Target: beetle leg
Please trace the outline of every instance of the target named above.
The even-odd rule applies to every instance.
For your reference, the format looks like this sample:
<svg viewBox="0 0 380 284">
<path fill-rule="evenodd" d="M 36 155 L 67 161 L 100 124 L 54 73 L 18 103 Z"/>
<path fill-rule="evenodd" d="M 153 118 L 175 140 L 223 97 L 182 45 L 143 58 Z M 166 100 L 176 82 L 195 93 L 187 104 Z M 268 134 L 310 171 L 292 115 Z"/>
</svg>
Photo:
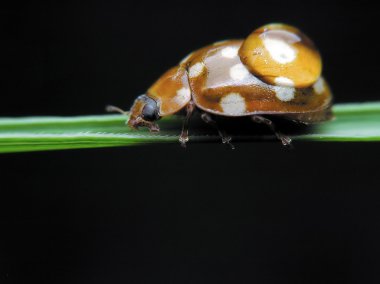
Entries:
<svg viewBox="0 0 380 284">
<path fill-rule="evenodd" d="M 134 129 L 137 129 L 139 127 L 146 127 L 148 128 L 150 132 L 159 132 L 160 130 L 159 126 L 156 123 L 148 121 L 143 120 L 141 117 L 137 117 L 132 124 Z"/>
<path fill-rule="evenodd" d="M 259 115 L 254 115 L 250 118 L 256 123 L 264 124 L 266 125 L 273 131 L 276 136 L 281 142 L 284 146 L 290 146 L 292 141 L 291 138 L 285 135 L 280 132 L 279 133 L 271 120 Z"/>
<path fill-rule="evenodd" d="M 189 122 L 195 107 L 193 102 L 191 101 L 187 104 L 186 109 L 186 114 L 185 118 L 183 122 L 182 129 L 181 133 L 179 137 L 179 141 L 182 147 L 186 148 L 186 144 L 189 140 L 188 134 Z"/>
<path fill-rule="evenodd" d="M 211 115 L 205 112 L 201 114 L 201 117 L 204 122 L 214 127 L 217 131 L 222 140 L 222 143 L 230 146 L 232 148 L 230 149 L 235 149 L 235 148 L 231 142 L 231 137 L 226 135 L 225 131 L 221 130 L 218 126 L 216 122 L 212 117 Z"/>
</svg>

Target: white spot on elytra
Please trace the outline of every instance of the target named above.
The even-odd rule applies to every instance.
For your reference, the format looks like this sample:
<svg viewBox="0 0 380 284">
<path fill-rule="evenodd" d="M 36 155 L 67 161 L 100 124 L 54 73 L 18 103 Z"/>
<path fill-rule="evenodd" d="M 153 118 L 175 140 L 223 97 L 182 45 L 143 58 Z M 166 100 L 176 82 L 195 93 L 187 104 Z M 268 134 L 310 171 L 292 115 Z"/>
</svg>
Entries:
<svg viewBox="0 0 380 284">
<path fill-rule="evenodd" d="M 243 114 L 246 110 L 246 106 L 245 99 L 238 93 L 230 93 L 221 99 L 220 104 L 221 107 L 224 113 L 231 115 L 239 115 Z"/>
<path fill-rule="evenodd" d="M 295 93 L 295 89 L 291 87 L 286 87 L 276 86 L 275 85 L 274 90 L 276 94 L 276 97 L 280 100 L 285 102 L 292 101 L 290 100 L 294 99 Z"/>
<path fill-rule="evenodd" d="M 249 71 L 247 69 L 243 64 L 239 63 L 231 67 L 229 71 L 230 76 L 232 79 L 240 81 L 244 79 L 249 75 Z"/>
<path fill-rule="evenodd" d="M 317 82 L 313 85 L 313 88 L 317 95 L 318 94 L 322 94 L 325 90 L 324 82 L 323 78 L 319 78 Z"/>
<path fill-rule="evenodd" d="M 191 92 L 189 88 L 184 87 L 178 90 L 177 90 L 175 98 L 174 98 L 176 103 L 181 104 L 181 105 L 187 103 L 191 98 Z"/>
<path fill-rule="evenodd" d="M 237 47 L 233 47 L 229 46 L 230 47 L 226 47 L 222 49 L 221 54 L 223 57 L 232 59 L 233 58 L 237 56 L 238 54 L 238 49 Z"/>
<path fill-rule="evenodd" d="M 289 87 L 294 87 L 294 83 L 291 79 L 284 77 L 277 77 L 276 79 L 275 77 L 275 81 L 274 79 L 276 85 L 280 86 Z"/>
<path fill-rule="evenodd" d="M 189 74 L 190 78 L 194 78 L 200 76 L 203 71 L 205 67 L 206 66 L 202 63 L 204 62 L 199 62 L 190 67 L 189 72 Z"/>
<path fill-rule="evenodd" d="M 287 43 L 281 40 L 277 39 L 265 38 L 263 41 L 265 47 L 268 51 L 273 59 L 279 63 L 282 64 L 286 64 L 291 62 L 295 60 L 297 55 L 296 50 Z"/>
</svg>

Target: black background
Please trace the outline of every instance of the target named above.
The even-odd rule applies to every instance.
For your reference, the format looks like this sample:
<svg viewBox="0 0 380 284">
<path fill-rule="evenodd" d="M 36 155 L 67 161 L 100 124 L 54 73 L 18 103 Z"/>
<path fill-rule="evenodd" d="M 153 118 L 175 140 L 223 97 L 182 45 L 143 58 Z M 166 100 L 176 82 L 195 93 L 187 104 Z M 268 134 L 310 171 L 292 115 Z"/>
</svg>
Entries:
<svg viewBox="0 0 380 284">
<path fill-rule="evenodd" d="M 277 143 L 238 143 L 236 151 L 229 151 L 219 144 L 191 144 L 185 151 L 177 145 L 165 145 L 104 149 L 12 154 L 0 155 L 0 283 L 380 283 L 380 232 L 379 143 L 297 143 L 294 150 L 286 150 Z M 193 50 L 218 40 L 244 37 L 260 25 L 275 21 L 296 25 L 314 39 L 324 58 L 324 73 L 331 85 L 337 102 L 379 100 L 379 10 L 369 1 L 252 1 L 209 2 L 179 1 L 175 2 L 73 1 L 15 3 L 0 8 L 1 116 L 50 115 L 79 115 L 103 113 L 105 105 L 110 103 L 128 108 L 136 96 L 142 93 L 159 75 Z"/>
</svg>

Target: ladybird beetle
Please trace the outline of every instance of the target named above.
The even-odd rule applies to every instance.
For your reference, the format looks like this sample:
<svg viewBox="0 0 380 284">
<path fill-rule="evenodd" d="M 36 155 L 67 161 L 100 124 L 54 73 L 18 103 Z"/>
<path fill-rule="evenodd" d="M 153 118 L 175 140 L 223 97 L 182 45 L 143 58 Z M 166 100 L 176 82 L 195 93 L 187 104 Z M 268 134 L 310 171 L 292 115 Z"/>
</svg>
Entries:
<svg viewBox="0 0 380 284">
<path fill-rule="evenodd" d="M 295 27 L 283 24 L 269 24 L 257 29 L 244 40 L 229 40 L 218 42 L 200 49 L 190 54 L 177 65 L 166 72 L 149 88 L 147 92 L 136 99 L 130 111 L 129 126 L 136 129 L 140 126 L 145 126 L 151 131 L 160 131 L 155 121 L 163 117 L 176 113 L 184 109 L 186 114 L 179 140 L 183 147 L 188 141 L 188 130 L 189 120 L 195 108 L 201 112 L 201 117 L 205 122 L 214 126 L 221 137 L 223 143 L 230 144 L 231 138 L 218 128 L 215 117 L 219 116 L 232 117 L 248 116 L 256 123 L 262 123 L 269 126 L 283 145 L 291 144 L 291 139 L 277 131 L 269 117 L 275 116 L 307 124 L 325 121 L 332 118 L 331 108 L 332 96 L 328 85 L 321 75 L 322 66 L 320 54 L 310 39 Z M 117 107 L 109 106 L 107 110 L 126 113 Z"/>
</svg>

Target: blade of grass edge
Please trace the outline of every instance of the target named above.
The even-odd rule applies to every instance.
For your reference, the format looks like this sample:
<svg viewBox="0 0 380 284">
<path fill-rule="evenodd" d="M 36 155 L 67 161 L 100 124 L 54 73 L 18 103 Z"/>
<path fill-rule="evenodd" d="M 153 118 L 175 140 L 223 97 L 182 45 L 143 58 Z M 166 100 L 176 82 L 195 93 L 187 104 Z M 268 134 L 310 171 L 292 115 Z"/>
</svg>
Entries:
<svg viewBox="0 0 380 284">
<path fill-rule="evenodd" d="M 161 132 L 152 134 L 145 130 L 139 131 L 134 131 L 125 126 L 126 116 L 118 115 L 92 115 L 90 116 L 64 117 L 36 117 L 0 118 L 0 153 L 53 150 L 110 147 L 139 145 L 150 143 L 160 143 L 177 142 L 182 117 L 172 116 L 160 120 Z M 360 103 L 338 104 L 334 106 L 335 120 L 317 125 L 313 129 L 311 133 L 293 136 L 293 140 L 344 142 L 363 141 L 380 141 L 380 102 L 371 102 L 367 103 Z M 217 141 L 217 137 L 213 135 L 196 135 L 189 138 L 194 142 Z M 252 137 L 252 141 L 258 138 Z M 267 139 L 272 137 L 264 137 Z"/>
</svg>

